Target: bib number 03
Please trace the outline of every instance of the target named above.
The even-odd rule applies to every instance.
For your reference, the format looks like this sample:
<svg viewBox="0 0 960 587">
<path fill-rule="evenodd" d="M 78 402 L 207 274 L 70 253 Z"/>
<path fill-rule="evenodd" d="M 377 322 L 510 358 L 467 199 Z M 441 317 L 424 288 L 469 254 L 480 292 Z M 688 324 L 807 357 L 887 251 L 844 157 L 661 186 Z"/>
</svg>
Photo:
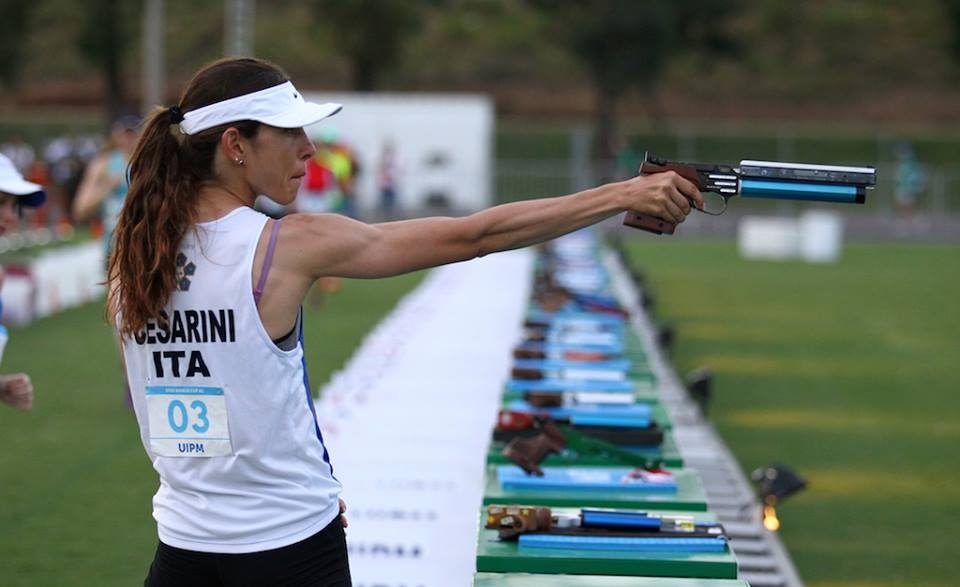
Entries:
<svg viewBox="0 0 960 587">
<path fill-rule="evenodd" d="M 190 404 L 191 409 L 196 410 L 195 417 L 200 422 L 190 424 L 190 417 L 183 401 L 177 399 L 171 401 L 168 405 L 168 420 L 171 428 L 177 433 L 183 433 L 187 430 L 188 426 L 198 433 L 203 433 L 209 430 L 210 425 L 207 416 L 207 405 L 204 401 L 198 400 L 193 400 Z"/>
<path fill-rule="evenodd" d="M 212 457 L 232 454 L 224 391 L 217 387 L 179 386 L 147 386 L 146 394 L 149 417 L 151 451 L 160 456 L 177 457 Z"/>
</svg>

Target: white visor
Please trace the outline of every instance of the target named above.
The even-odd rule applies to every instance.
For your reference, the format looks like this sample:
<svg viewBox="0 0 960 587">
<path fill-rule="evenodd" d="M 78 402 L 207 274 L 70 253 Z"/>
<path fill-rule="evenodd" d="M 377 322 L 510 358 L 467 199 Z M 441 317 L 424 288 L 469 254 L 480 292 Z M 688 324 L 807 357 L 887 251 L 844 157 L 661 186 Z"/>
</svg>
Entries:
<svg viewBox="0 0 960 587">
<path fill-rule="evenodd" d="M 248 120 L 256 121 L 279 128 L 297 128 L 311 125 L 340 111 L 343 106 L 335 103 L 318 104 L 305 101 L 299 91 L 289 81 L 282 84 L 252 93 L 235 97 L 184 113 L 179 127 L 183 133 L 190 135 L 227 123 Z"/>
<path fill-rule="evenodd" d="M 16 168 L 11 160 L 0 153 L 0 193 L 5 193 L 18 196 L 22 205 L 30 207 L 37 207 L 43 204 L 45 200 L 45 191 L 42 185 L 31 182 L 25 180 Z"/>
</svg>

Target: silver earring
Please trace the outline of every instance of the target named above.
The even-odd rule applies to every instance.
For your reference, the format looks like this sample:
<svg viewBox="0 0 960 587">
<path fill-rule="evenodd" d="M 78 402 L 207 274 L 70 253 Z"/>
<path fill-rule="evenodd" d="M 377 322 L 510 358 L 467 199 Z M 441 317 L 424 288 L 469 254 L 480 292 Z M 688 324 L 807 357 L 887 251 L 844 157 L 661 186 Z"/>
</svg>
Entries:
<svg viewBox="0 0 960 587">
<path fill-rule="evenodd" d="M 245 162 L 243 159 L 238 158 L 237 160 L 236 158 L 236 163 L 240 166 L 244 166 Z"/>
</svg>

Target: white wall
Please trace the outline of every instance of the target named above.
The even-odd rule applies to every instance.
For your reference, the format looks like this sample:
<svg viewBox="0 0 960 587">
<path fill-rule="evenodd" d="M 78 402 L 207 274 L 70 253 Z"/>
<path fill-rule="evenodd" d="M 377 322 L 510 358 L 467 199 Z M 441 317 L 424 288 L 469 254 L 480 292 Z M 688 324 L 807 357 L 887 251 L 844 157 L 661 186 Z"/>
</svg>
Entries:
<svg viewBox="0 0 960 587">
<path fill-rule="evenodd" d="M 434 191 L 446 192 L 456 210 L 466 212 L 485 208 L 491 204 L 494 115 L 493 103 L 487 96 L 454 94 L 336 93 L 305 92 L 304 96 L 308 101 L 342 103 L 344 107 L 340 113 L 306 130 L 312 137 L 325 128 L 334 129 L 342 140 L 355 150 L 363 169 L 358 181 L 357 204 L 363 212 L 378 208 L 377 170 L 382 148 L 385 142 L 392 140 L 400 167 L 398 185 L 398 206 L 405 210 L 415 210 L 422 207 L 428 194 Z M 447 160 L 444 166 L 431 166 L 427 161 L 438 153 Z"/>
<path fill-rule="evenodd" d="M 79 244 L 59 247 L 44 251 L 15 271 L 9 266 L 2 286 L 3 320 L 5 324 L 24 325 L 35 319 L 51 315 L 101 297 L 104 293 L 105 269 L 104 249 L 101 241 L 90 241 Z"/>
</svg>

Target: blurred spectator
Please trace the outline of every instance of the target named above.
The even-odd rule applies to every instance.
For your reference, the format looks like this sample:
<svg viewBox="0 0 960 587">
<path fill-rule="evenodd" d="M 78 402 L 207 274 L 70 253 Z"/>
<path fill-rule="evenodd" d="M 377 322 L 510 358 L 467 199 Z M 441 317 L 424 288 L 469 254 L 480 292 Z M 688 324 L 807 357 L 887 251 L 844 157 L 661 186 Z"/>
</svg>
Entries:
<svg viewBox="0 0 960 587">
<path fill-rule="evenodd" d="M 331 211 L 335 205 L 339 205 L 342 196 L 339 183 L 328 163 L 326 151 L 321 151 L 322 140 L 318 137 L 318 149 L 306 163 L 306 174 L 303 179 L 295 203 L 296 211 L 307 213 L 322 213 Z"/>
<path fill-rule="evenodd" d="M 96 149 L 96 142 L 88 138 L 80 138 L 72 136 L 60 136 L 51 140 L 44 149 L 42 158 L 45 165 L 45 175 L 48 180 L 49 203 L 46 207 L 45 224 L 57 225 L 69 222 L 72 201 L 86 165 L 92 155 L 90 151 L 90 143 Z"/>
<path fill-rule="evenodd" d="M 909 221 L 913 220 L 917 199 L 924 186 L 924 176 L 911 144 L 905 141 L 898 142 L 895 149 L 896 159 L 896 175 L 894 195 L 897 214 L 901 219 Z"/>
<path fill-rule="evenodd" d="M 110 137 L 99 153 L 88 165 L 78 188 L 72 208 L 75 220 L 81 221 L 89 219 L 99 211 L 103 229 L 102 240 L 106 259 L 108 259 L 112 248 L 112 239 L 129 186 L 127 167 L 138 137 L 140 120 L 133 116 L 123 116 L 112 125 Z M 121 370 L 124 401 L 128 406 L 133 408 L 121 351 Z"/>
<path fill-rule="evenodd" d="M 381 211 L 383 218 L 387 220 L 394 220 L 397 216 L 397 182 L 399 171 L 395 146 L 392 140 L 388 139 L 383 146 L 378 166 L 378 177 L 377 177 Z"/>
<path fill-rule="evenodd" d="M 329 211 L 339 213 L 353 218 L 357 218 L 355 195 L 356 180 L 360 172 L 360 166 L 353 152 L 346 144 L 339 140 L 338 134 L 333 128 L 324 128 L 321 133 L 317 151 L 314 157 L 319 165 L 329 170 L 332 174 L 335 184 L 328 192 L 331 198 L 329 205 Z"/>
<path fill-rule="evenodd" d="M 75 220 L 82 221 L 92 218 L 99 212 L 103 225 L 103 239 L 105 251 L 109 252 L 112 235 L 121 211 L 128 188 L 127 165 L 138 136 L 139 119 L 132 116 L 123 116 L 112 125 L 109 139 L 98 154 L 90 163 L 85 170 L 72 205 L 72 212 Z"/>
<path fill-rule="evenodd" d="M 18 136 L 14 136 L 11 140 L 0 147 L 0 152 L 11 160 L 17 171 L 25 175 L 35 160 L 35 152 L 32 146 L 25 142 Z"/>
<path fill-rule="evenodd" d="M 10 159 L 0 153 L 0 236 L 17 228 L 23 207 L 37 208 L 45 202 L 46 195 L 42 186 L 25 180 Z M 29 375 L 21 374 L 0 376 L 0 401 L 21 410 L 30 410 L 33 404 L 33 388 Z M 0 324 L 0 360 L 8 339 L 8 334 L 5 327 Z M 0 268 L 0 285 L 2 285 L 3 273 Z M 0 313 L 2 313 L 2 300 L 0 300 Z"/>
<path fill-rule="evenodd" d="M 42 159 L 35 159 L 29 167 L 23 174 L 26 180 L 44 187 L 46 189 L 50 184 L 50 179 L 48 170 L 46 165 Z M 47 226 L 47 210 L 50 206 L 48 205 L 37 210 L 32 222 L 35 227 L 42 227 Z"/>
</svg>

